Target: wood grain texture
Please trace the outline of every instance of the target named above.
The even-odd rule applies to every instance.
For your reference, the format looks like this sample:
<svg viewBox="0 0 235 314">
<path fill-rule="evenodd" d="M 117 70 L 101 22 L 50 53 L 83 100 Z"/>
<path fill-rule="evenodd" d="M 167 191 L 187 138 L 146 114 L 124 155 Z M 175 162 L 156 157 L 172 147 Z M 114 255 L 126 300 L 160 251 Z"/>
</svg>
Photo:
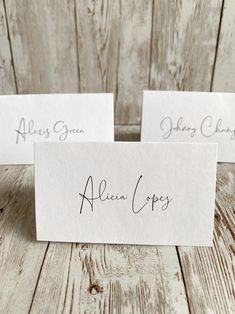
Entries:
<svg viewBox="0 0 235 314">
<path fill-rule="evenodd" d="M 192 90 L 209 91 L 211 82 L 219 25 L 222 0 L 212 0 L 206 1 L 202 0 L 180 1 L 175 1 L 155 0 L 154 4 L 152 46 L 151 53 L 150 89 L 175 90 Z"/>
<path fill-rule="evenodd" d="M 14 94 L 16 93 L 16 89 L 14 77 L 14 72 L 12 64 L 12 60 L 10 48 L 10 45 L 8 37 L 7 22 L 5 13 L 3 0 L 0 0 L 0 94 Z"/>
<path fill-rule="evenodd" d="M 153 7 L 152 0 L 137 0 L 129 1 L 121 0 L 121 18 L 119 50 L 116 97 L 116 115 L 115 120 L 116 124 L 136 124 L 140 123 L 143 92 L 148 86 L 150 54 L 151 31 L 152 21 L 152 13 Z"/>
<path fill-rule="evenodd" d="M 50 243 L 47 251 L 38 283 L 33 301 L 30 310 L 31 313 L 56 313 L 71 313 L 70 308 L 66 307 L 66 303 L 71 302 L 75 296 L 76 301 L 80 303 L 80 293 L 78 290 L 74 296 L 74 291 L 69 291 L 68 285 L 69 283 L 69 277 L 71 265 L 71 252 L 72 244 L 68 243 Z M 79 265 L 77 265 L 77 268 L 73 270 L 78 277 L 78 278 L 82 278 L 79 272 Z M 72 281 L 72 287 L 74 284 Z"/>
<path fill-rule="evenodd" d="M 140 141 L 140 125 L 115 125 L 115 141 Z"/>
<path fill-rule="evenodd" d="M 138 313 L 188 313 L 188 308 L 178 260 L 170 248 L 162 248 L 138 246 L 73 244 L 72 247 L 68 244 L 50 244 L 42 270 L 32 307 L 32 313 Z M 49 301 L 53 298 L 53 303 Z"/>
<path fill-rule="evenodd" d="M 214 78 L 212 88 L 213 91 L 222 92 L 235 92 L 235 12 L 235 1 L 231 0 L 225 0 L 222 19 L 219 39 L 218 46 L 217 56 L 215 66 Z"/>
<path fill-rule="evenodd" d="M 192 313 L 235 313 L 235 221 L 235 164 L 218 164 L 215 221 L 213 248 L 207 248 L 180 247 L 179 251 L 186 287 L 188 293 L 190 308 Z"/>
<path fill-rule="evenodd" d="M 6 8 L 8 20 L 10 37 L 14 61 L 17 84 L 19 93 L 77 92 L 79 88 L 76 37 L 74 2 L 73 0 L 64 1 L 46 0 L 35 1 L 19 0 L 6 0 Z"/>
<path fill-rule="evenodd" d="M 7 167 L 1 166 L 0 169 L 0 314 L 11 313 L 26 313 L 28 310 L 32 301 L 34 291 L 47 244 L 35 241 L 34 201 L 33 172 L 33 168 L 15 166 Z"/>
<path fill-rule="evenodd" d="M 147 87 L 149 71 L 150 42 L 152 10 L 152 0 L 143 1 L 139 0 L 123 1 L 125 0 L 101 1 L 88 1 L 76 0 L 77 33 L 78 37 L 79 70 L 80 76 L 80 84 L 82 92 L 114 92 L 116 108 L 115 121 L 117 124 L 140 123 L 140 110 L 142 102 L 142 90 Z"/>
<path fill-rule="evenodd" d="M 75 0 L 76 5 L 77 39 L 79 62 L 80 88 L 81 92 L 114 92 L 116 88 L 116 75 L 117 67 L 118 45 L 118 40 L 117 35 L 120 23 L 119 12 L 119 2 L 115 0 L 113 1 L 90 1 Z"/>
</svg>

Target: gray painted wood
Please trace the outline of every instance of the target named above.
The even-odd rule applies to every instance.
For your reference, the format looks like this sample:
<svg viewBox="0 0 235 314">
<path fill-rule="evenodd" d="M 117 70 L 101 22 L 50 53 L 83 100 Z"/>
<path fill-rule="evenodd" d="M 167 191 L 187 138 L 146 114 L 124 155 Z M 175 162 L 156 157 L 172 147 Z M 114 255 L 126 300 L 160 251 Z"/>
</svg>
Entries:
<svg viewBox="0 0 235 314">
<path fill-rule="evenodd" d="M 222 92 L 235 92 L 235 12 L 235 1 L 231 0 L 224 0 L 224 7 L 219 38 L 217 56 L 215 64 L 215 70 L 213 83 L 212 87 L 213 91 Z"/>
<path fill-rule="evenodd" d="M 16 0 L 5 0 L 9 27 L 10 38 L 14 62 L 17 84 L 19 93 L 30 93 L 77 92 L 79 88 L 77 52 L 76 41 L 76 32 L 74 6 L 74 0 L 62 1 L 54 1 L 42 0 L 38 1 Z"/>
<path fill-rule="evenodd" d="M 139 124 L 141 117 L 142 91 L 148 87 L 149 68 L 150 56 L 151 32 L 152 20 L 153 0 L 143 0 L 125 1 L 121 1 L 121 23 L 119 33 L 119 56 L 117 74 L 116 103 L 116 117 L 115 122 L 118 124 Z"/>
<path fill-rule="evenodd" d="M 33 175 L 33 167 L 23 167 L 15 166 L 7 167 L 1 166 L 0 169 L 0 279 L 0 313 L 27 313 L 30 306 L 47 245 L 46 243 L 35 242 L 34 196 Z"/>
<path fill-rule="evenodd" d="M 156 0 L 154 5 L 153 28 L 151 58 L 150 89 L 175 90 L 192 90 L 209 91 L 210 87 L 213 68 L 219 27 L 222 0 L 208 1 L 201 0 L 181 1 L 172 1 Z"/>
<path fill-rule="evenodd" d="M 235 300 L 234 296 L 235 282 L 235 272 L 234 268 L 235 262 L 235 232 L 235 164 L 218 164 L 217 181 L 215 219 L 214 240 L 212 248 L 202 248 L 182 247 L 178 249 L 181 261 L 182 269 L 188 295 L 190 308 L 192 313 L 235 313 Z"/>
<path fill-rule="evenodd" d="M 138 125 L 115 125 L 115 141 L 139 141 L 140 139 L 140 126 Z"/>
<path fill-rule="evenodd" d="M 71 248 L 70 245 L 50 244 L 42 270 L 33 303 L 32 310 L 33 313 L 121 313 L 188 313 L 188 306 L 186 298 L 177 257 L 172 254 L 171 248 L 163 248 L 139 246 L 109 245 L 99 245 L 73 244 Z M 50 301 L 53 294 L 53 303 Z"/>
<path fill-rule="evenodd" d="M 140 0 L 122 1 L 124 0 L 104 1 L 88 1 L 76 0 L 76 10 L 79 62 L 79 69 L 82 92 L 113 92 L 115 96 L 116 111 L 115 116 L 115 122 L 118 124 L 135 124 L 140 122 L 140 118 L 142 99 L 142 90 L 148 87 L 150 47 L 152 12 L 152 0 L 144 1 Z"/>
<path fill-rule="evenodd" d="M 6 18 L 3 0 L 0 0 L 0 94 L 14 94 L 16 93 L 16 89 L 14 77 L 14 70 L 13 70 L 11 54 L 10 49 L 10 44 L 8 38 L 7 20 Z"/>
<path fill-rule="evenodd" d="M 115 0 L 113 1 L 88 1 L 76 0 L 76 15 L 77 41 L 79 61 L 80 88 L 81 92 L 114 92 L 116 88 L 116 78 L 118 51 L 118 38 L 117 36 L 120 23 L 119 12 L 119 2 Z"/>
</svg>

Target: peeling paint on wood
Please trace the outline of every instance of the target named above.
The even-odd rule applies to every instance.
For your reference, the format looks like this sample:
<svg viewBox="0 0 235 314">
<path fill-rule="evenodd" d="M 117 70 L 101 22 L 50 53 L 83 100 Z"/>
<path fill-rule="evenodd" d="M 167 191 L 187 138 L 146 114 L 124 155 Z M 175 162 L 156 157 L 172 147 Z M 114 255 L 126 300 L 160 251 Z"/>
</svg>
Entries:
<svg viewBox="0 0 235 314">
<path fill-rule="evenodd" d="M 46 247 L 46 243 L 35 242 L 34 196 L 33 177 L 33 167 L 27 167 L 11 166 L 9 167 L 0 166 L 0 207 L 5 209 L 0 217 L 0 313 L 26 313 L 29 309 L 39 273 Z"/>
<path fill-rule="evenodd" d="M 76 29 L 74 17 L 74 0 L 64 1 L 54 1 L 42 0 L 38 1 L 16 0 L 6 0 L 6 8 L 8 19 L 10 39 L 12 48 L 18 91 L 21 94 L 28 93 L 77 92 L 79 87 L 77 51 L 76 44 Z"/>
<path fill-rule="evenodd" d="M 186 90 L 209 91 L 210 87 L 216 48 L 217 39 L 220 19 L 220 15 L 222 4 L 222 0 L 208 1 L 201 0 L 181 1 L 174 1 L 156 0 L 154 8 L 153 27 L 151 58 L 150 89 L 175 90 Z"/>
<path fill-rule="evenodd" d="M 192 313 L 235 313 L 235 297 L 234 293 L 235 283 L 235 228 L 235 164 L 218 164 L 217 179 L 216 208 L 215 213 L 215 223 L 213 248 L 201 248 L 181 247 L 178 249 L 182 266 L 183 274 L 189 298 L 189 303 Z"/>
</svg>

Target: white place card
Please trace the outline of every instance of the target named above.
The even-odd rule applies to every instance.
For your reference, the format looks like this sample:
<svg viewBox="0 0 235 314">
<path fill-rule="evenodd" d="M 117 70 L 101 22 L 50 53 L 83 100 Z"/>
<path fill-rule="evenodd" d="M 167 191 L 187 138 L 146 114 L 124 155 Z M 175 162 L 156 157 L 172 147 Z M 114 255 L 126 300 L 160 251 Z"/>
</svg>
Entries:
<svg viewBox="0 0 235 314">
<path fill-rule="evenodd" d="M 117 142 L 113 143 L 60 143 L 35 143 L 35 186 L 37 239 L 48 241 L 137 244 L 156 245 L 177 245 L 212 246 L 215 195 L 217 144 L 186 144 Z"/>
<path fill-rule="evenodd" d="M 58 141 L 62 142 L 93 141 L 113 141 L 114 137 L 113 114 L 113 94 L 48 94 L 46 95 L 22 95 L 0 96 L 0 164 L 34 164 L 34 150 L 33 143 L 39 141 Z"/>
<path fill-rule="evenodd" d="M 195 92 L 150 91 L 144 91 L 142 119 L 141 138 L 142 141 L 175 142 L 205 142 L 218 143 L 218 161 L 223 162 L 235 162 L 235 94 L 231 93 L 217 93 Z"/>
</svg>

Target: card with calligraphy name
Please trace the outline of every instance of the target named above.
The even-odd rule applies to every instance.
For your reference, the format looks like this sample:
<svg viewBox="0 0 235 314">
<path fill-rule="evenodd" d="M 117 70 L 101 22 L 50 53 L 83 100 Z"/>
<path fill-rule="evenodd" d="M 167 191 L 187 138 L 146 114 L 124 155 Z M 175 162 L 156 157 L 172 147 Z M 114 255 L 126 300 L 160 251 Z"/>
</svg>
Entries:
<svg viewBox="0 0 235 314">
<path fill-rule="evenodd" d="M 144 91 L 141 136 L 141 140 L 150 142 L 154 141 L 163 142 L 195 142 L 199 143 L 209 142 L 218 144 L 218 161 L 223 162 L 235 162 L 235 93 L 218 93 L 196 92 L 151 91 Z"/>
<path fill-rule="evenodd" d="M 39 141 L 53 141 L 66 142 L 89 141 L 113 141 L 114 137 L 113 114 L 113 98 L 112 94 L 48 94 L 46 95 L 14 95 L 0 96 L 0 164 L 33 164 L 34 160 L 34 148 L 33 143 Z"/>
<path fill-rule="evenodd" d="M 212 245 L 216 174 L 217 144 L 143 143 L 126 142 L 106 143 L 60 143 L 35 143 L 35 191 L 37 240 L 49 241 L 136 244 L 149 245 L 175 245 L 208 246 Z"/>
</svg>

